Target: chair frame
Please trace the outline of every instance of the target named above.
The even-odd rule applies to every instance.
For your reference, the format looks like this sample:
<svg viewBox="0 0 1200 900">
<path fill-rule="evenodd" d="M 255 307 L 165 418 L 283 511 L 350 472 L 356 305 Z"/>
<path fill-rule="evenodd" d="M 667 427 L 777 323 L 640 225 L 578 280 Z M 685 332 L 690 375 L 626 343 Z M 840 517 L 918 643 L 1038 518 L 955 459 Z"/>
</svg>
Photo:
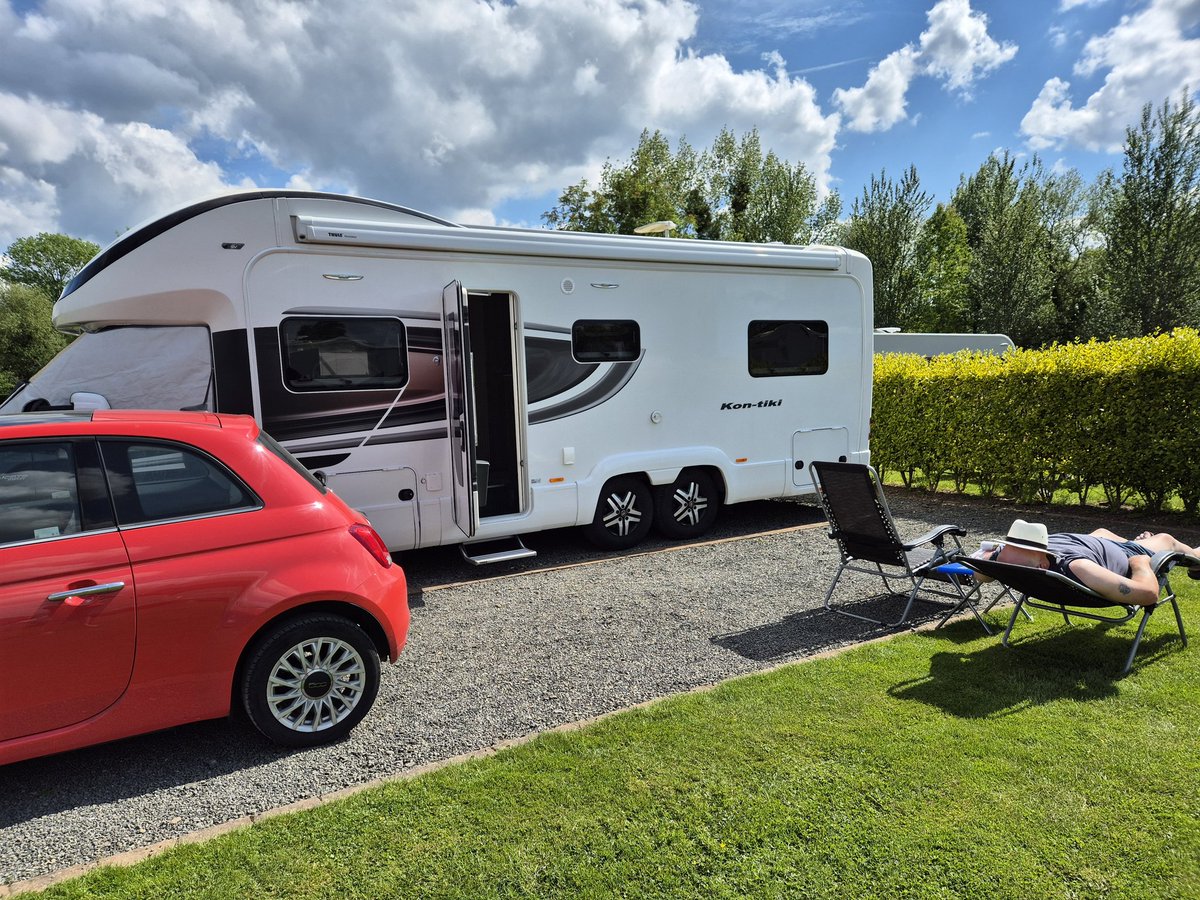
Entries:
<svg viewBox="0 0 1200 900">
<path fill-rule="evenodd" d="M 1010 636 L 1018 614 L 1028 606 L 1061 614 L 1066 624 L 1071 625 L 1072 615 L 1110 625 L 1127 623 L 1142 612 L 1142 616 L 1121 673 L 1125 675 L 1130 671 L 1150 616 L 1160 607 L 1169 604 L 1173 610 L 1182 645 L 1186 648 L 1188 641 L 1177 600 L 1169 581 L 1169 572 L 1176 565 L 1182 564 L 1190 568 L 1200 568 L 1200 558 L 1173 551 L 1162 551 L 1151 557 L 1151 568 L 1159 582 L 1160 596 L 1154 604 L 1145 606 L 1120 604 L 1057 572 L 983 559 L 960 557 L 957 561 L 980 574 L 998 581 L 1019 595 L 1017 602 L 1001 640 L 1003 646 L 1009 647 Z M 1105 614 L 1088 610 L 1106 609 L 1111 607 L 1121 609 L 1121 613 Z"/>
<path fill-rule="evenodd" d="M 830 525 L 829 537 L 837 541 L 842 560 L 824 598 L 824 608 L 844 616 L 887 627 L 896 627 L 907 621 L 914 603 L 921 591 L 953 601 L 952 614 L 965 604 L 988 631 L 971 599 L 976 590 L 971 585 L 966 593 L 960 580 L 937 571 L 937 567 L 957 560 L 962 551 L 960 539 L 968 533 L 962 526 L 950 524 L 938 526 L 910 541 L 904 541 L 899 536 L 876 471 L 869 465 L 838 462 L 814 461 L 809 464 L 810 475 Z M 829 497 L 826 479 L 822 478 L 820 468 L 831 474 L 859 472 L 870 481 L 879 523 L 886 538 L 854 531 L 839 525 L 839 518 Z M 893 595 L 907 592 L 906 604 L 899 618 L 891 622 L 850 612 L 831 603 L 832 595 L 843 573 L 848 571 L 876 575 L 882 579 L 886 590 Z M 884 565 L 897 569 L 889 577 L 898 581 L 906 579 L 910 587 L 894 590 Z M 929 580 L 951 584 L 953 592 L 926 586 Z M 934 548 L 927 557 L 918 556 L 917 550 L 928 545 Z M 947 536 L 953 539 L 953 548 L 945 547 Z M 929 602 L 942 603 L 947 601 L 929 598 Z"/>
</svg>

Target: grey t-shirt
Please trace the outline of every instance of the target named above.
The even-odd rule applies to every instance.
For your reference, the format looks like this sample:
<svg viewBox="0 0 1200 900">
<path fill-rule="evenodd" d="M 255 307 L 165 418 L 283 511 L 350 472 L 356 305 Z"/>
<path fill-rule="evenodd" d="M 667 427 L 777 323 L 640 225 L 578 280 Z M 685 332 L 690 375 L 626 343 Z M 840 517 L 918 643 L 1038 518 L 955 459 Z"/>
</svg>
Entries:
<svg viewBox="0 0 1200 900">
<path fill-rule="evenodd" d="M 1077 559 L 1090 560 L 1119 575 L 1128 577 L 1130 572 L 1129 559 L 1134 553 L 1119 542 L 1090 535 L 1070 533 L 1056 533 L 1048 535 L 1048 549 L 1058 557 L 1051 564 L 1052 569 L 1080 583 L 1080 579 L 1070 570 L 1070 563 Z"/>
</svg>

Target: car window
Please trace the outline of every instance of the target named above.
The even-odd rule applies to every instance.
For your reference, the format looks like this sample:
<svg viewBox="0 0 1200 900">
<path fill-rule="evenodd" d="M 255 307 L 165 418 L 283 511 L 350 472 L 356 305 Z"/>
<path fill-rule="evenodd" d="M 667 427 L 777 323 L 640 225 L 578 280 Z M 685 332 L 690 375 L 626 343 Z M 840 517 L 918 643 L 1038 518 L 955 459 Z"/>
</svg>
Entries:
<svg viewBox="0 0 1200 900">
<path fill-rule="evenodd" d="M 0 445 L 0 544 L 46 539 L 80 532 L 83 528 L 75 471 L 74 447 L 68 442 L 26 442 Z"/>
<path fill-rule="evenodd" d="M 102 439 L 100 444 L 119 525 L 128 525 L 197 516 L 258 507 L 260 503 L 253 493 L 219 462 L 195 449 L 172 443 Z"/>
</svg>

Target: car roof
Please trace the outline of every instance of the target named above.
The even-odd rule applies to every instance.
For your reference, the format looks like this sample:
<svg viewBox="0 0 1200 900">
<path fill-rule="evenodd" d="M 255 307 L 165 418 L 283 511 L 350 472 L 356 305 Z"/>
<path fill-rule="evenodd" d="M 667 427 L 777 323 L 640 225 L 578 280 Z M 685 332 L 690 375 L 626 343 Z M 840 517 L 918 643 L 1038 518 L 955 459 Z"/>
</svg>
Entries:
<svg viewBox="0 0 1200 900">
<path fill-rule="evenodd" d="M 111 409 L 88 411 L 49 411 L 0 415 L 0 437 L 33 436 L 41 434 L 76 434 L 137 432 L 142 428 L 163 430 L 202 428 L 219 430 L 228 429 L 252 432 L 257 428 L 249 416 L 220 415 L 203 411 L 188 411 Z"/>
</svg>

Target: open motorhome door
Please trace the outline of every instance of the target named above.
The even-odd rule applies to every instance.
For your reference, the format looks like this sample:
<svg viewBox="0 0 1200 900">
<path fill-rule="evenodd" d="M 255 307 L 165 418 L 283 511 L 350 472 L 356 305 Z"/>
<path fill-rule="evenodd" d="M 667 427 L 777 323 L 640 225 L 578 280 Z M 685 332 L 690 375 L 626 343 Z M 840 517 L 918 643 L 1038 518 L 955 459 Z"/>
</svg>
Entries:
<svg viewBox="0 0 1200 900">
<path fill-rule="evenodd" d="M 443 289 L 443 325 L 444 367 L 450 435 L 450 449 L 453 467 L 453 505 L 455 522 L 468 538 L 475 536 L 479 521 L 479 507 L 477 490 L 475 438 L 476 434 L 475 409 L 469 327 L 467 294 L 460 282 L 454 280 Z"/>
</svg>

